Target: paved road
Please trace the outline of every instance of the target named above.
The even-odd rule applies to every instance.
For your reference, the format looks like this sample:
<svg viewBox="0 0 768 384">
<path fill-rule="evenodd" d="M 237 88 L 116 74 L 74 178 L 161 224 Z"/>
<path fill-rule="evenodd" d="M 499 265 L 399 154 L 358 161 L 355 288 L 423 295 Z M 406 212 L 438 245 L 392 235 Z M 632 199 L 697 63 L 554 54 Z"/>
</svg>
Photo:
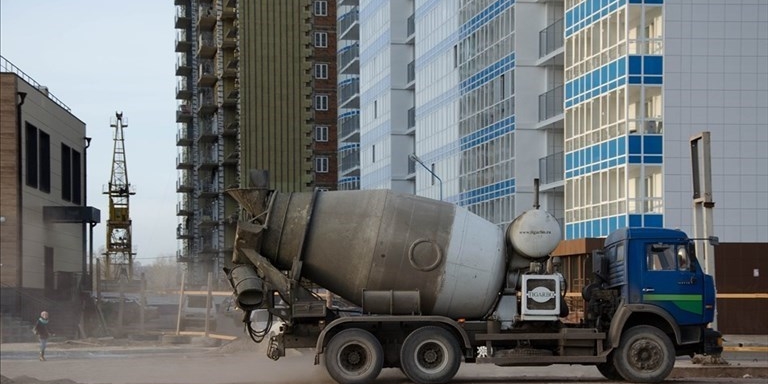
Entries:
<svg viewBox="0 0 768 384">
<path fill-rule="evenodd" d="M 203 349 L 177 348 L 171 349 L 153 349 L 110 350 L 90 349 L 51 350 L 49 362 L 40 362 L 34 359 L 34 351 L 2 352 L 2 375 L 12 378 L 27 376 L 42 380 L 70 379 L 83 384 L 231 384 L 257 383 L 278 384 L 290 383 L 301 384 L 333 384 L 323 367 L 313 365 L 314 355 L 310 352 L 289 351 L 289 355 L 276 362 L 266 358 L 262 352 L 253 351 L 233 353 L 222 353 L 215 349 Z M 463 364 L 454 382 L 466 384 L 521 383 L 602 383 L 606 382 L 594 367 L 584 366 L 565 366 L 504 368 L 487 365 Z M 699 378 L 675 378 L 671 382 L 754 383 L 765 383 L 765 378 Z M 404 384 L 410 382 L 396 369 L 384 369 L 377 384 Z M 678 360 L 678 366 L 691 366 L 686 360 Z M 766 367 L 765 360 L 760 366 Z M 745 360 L 742 364 L 751 364 Z"/>
</svg>

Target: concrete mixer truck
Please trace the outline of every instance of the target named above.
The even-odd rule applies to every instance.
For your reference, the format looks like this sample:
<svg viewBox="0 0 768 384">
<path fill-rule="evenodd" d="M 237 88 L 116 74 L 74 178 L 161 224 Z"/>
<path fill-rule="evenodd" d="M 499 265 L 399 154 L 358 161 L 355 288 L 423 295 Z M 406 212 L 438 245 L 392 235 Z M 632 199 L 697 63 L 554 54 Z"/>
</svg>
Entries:
<svg viewBox="0 0 768 384">
<path fill-rule="evenodd" d="M 693 242 L 682 231 L 656 228 L 623 228 L 606 237 L 604 248 L 591 254 L 593 279 L 581 292 L 586 305 L 582 322 L 565 323 L 567 281 L 560 272 L 558 258 L 549 257 L 560 241 L 560 227 L 551 214 L 534 208 L 517 217 L 505 230 L 451 203 L 385 190 L 282 193 L 262 188 L 228 190 L 241 206 L 231 268 L 225 268 L 239 307 L 245 311 L 246 329 L 254 341 L 268 343 L 267 356 L 276 360 L 285 354 L 286 348 L 315 348 L 315 364 L 323 363 L 332 378 L 342 384 L 373 382 L 384 367 L 399 368 L 414 383 L 442 383 L 451 381 L 462 362 L 503 366 L 544 366 L 554 364 L 595 365 L 606 378 L 639 382 L 661 382 L 671 373 L 676 356 L 700 354 L 718 355 L 722 350 L 720 333 L 707 327 L 714 317 L 715 291 L 712 277 L 705 274 L 695 256 Z M 268 311 L 267 328 L 260 329 L 249 322 L 251 311 Z M 352 304 L 352 310 L 338 307 L 320 293 L 328 291 Z M 268 332 L 273 320 L 281 324 L 276 332 Z"/>
</svg>

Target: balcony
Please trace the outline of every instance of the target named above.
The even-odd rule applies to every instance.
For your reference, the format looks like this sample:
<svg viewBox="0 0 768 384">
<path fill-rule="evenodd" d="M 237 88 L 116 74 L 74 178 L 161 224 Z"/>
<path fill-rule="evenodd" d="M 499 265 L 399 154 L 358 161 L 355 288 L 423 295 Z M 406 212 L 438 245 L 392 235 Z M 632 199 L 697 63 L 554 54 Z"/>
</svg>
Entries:
<svg viewBox="0 0 768 384">
<path fill-rule="evenodd" d="M 176 257 L 176 261 L 179 263 L 187 263 L 192 261 L 192 257 L 189 251 L 185 249 L 183 250 L 179 249 L 181 250 L 177 250 Z"/>
<path fill-rule="evenodd" d="M 217 215 L 215 215 L 215 211 L 211 209 L 201 210 L 201 214 L 199 224 L 202 227 L 211 227 L 217 225 L 218 223 Z M 201 252 L 210 252 L 213 250 L 212 245 L 212 240 L 203 238 L 202 241 L 203 244 Z"/>
<path fill-rule="evenodd" d="M 539 159 L 539 179 L 543 185 L 559 182 L 563 180 L 564 172 L 564 167 L 563 152 L 561 151 Z"/>
<path fill-rule="evenodd" d="M 360 126 L 360 119 L 359 110 L 343 113 L 339 118 L 339 127 L 340 129 L 339 140 L 343 141 L 349 138 L 354 134 L 359 134 Z"/>
<path fill-rule="evenodd" d="M 359 44 L 356 44 L 345 47 L 339 50 L 338 57 L 338 63 L 339 73 L 344 74 L 359 74 Z"/>
<path fill-rule="evenodd" d="M 185 151 L 183 151 L 178 154 L 177 153 L 176 168 L 178 170 L 187 169 L 185 170 L 193 169 L 194 165 L 193 165 L 191 157 L 189 153 Z"/>
<path fill-rule="evenodd" d="M 228 137 L 236 137 L 239 129 L 239 123 L 237 119 L 237 117 L 235 117 L 230 120 L 225 122 L 224 129 L 222 133 L 222 134 L 225 138 Z"/>
<path fill-rule="evenodd" d="M 563 29 L 563 20 L 561 17 L 560 19 L 551 24 L 539 32 L 539 59 L 562 47 L 564 43 L 563 38 L 564 34 Z"/>
<path fill-rule="evenodd" d="M 176 143 L 177 146 L 191 146 L 193 142 L 192 128 L 191 125 L 184 123 L 180 123 L 177 130 Z"/>
<path fill-rule="evenodd" d="M 180 224 L 177 226 L 176 237 L 179 240 L 190 240 L 194 238 L 194 236 L 190 228 L 187 227 Z M 177 213 L 177 216 L 188 216 L 186 215 L 181 215 Z"/>
<path fill-rule="evenodd" d="M 221 19 L 224 20 L 232 20 L 237 18 L 237 13 L 236 4 L 229 6 L 227 5 L 228 1 L 225 1 L 225 5 L 224 3 L 222 8 Z"/>
<path fill-rule="evenodd" d="M 218 108 L 216 100 L 215 94 L 211 88 L 207 88 L 198 93 L 198 99 L 199 103 L 198 114 L 201 116 L 206 116 L 211 114 L 215 112 Z"/>
<path fill-rule="evenodd" d="M 180 53 L 189 52 L 193 46 L 187 37 L 187 31 L 178 31 L 175 44 L 175 52 Z"/>
<path fill-rule="evenodd" d="M 338 40 L 359 40 L 359 14 L 358 7 L 354 7 L 352 10 L 346 13 L 338 18 L 337 22 L 339 33 Z"/>
<path fill-rule="evenodd" d="M 407 22 L 407 35 L 406 42 L 410 44 L 412 44 L 414 39 L 415 39 L 415 15 L 412 14 L 412 15 L 408 17 Z"/>
<path fill-rule="evenodd" d="M 179 5 L 176 7 L 175 24 L 175 29 L 186 29 L 191 25 L 191 21 L 189 15 L 188 7 L 184 5 Z"/>
<path fill-rule="evenodd" d="M 234 48 L 237 46 L 238 28 L 236 21 L 230 26 L 226 28 L 224 34 L 222 44 L 222 48 Z"/>
<path fill-rule="evenodd" d="M 185 78 L 178 81 L 176 87 L 176 100 L 188 100 L 192 98 L 192 93 L 189 88 L 188 82 L 189 81 Z"/>
<path fill-rule="evenodd" d="M 338 0 L 337 4 L 339 5 L 337 6 L 352 6 L 359 5 L 359 0 Z"/>
<path fill-rule="evenodd" d="M 562 114 L 564 109 L 563 108 L 564 103 L 563 96 L 563 86 L 561 85 L 539 95 L 539 122 L 543 121 Z"/>
<path fill-rule="evenodd" d="M 236 78 L 238 74 L 239 58 L 239 52 L 236 48 L 235 51 L 230 55 L 225 55 L 224 60 L 224 66 L 223 70 L 222 77 L 227 78 Z"/>
<path fill-rule="evenodd" d="M 209 4 L 201 4 L 199 7 L 198 22 L 198 26 L 201 30 L 203 29 L 208 30 L 213 29 L 216 23 L 217 19 L 216 10 Z"/>
<path fill-rule="evenodd" d="M 348 177 L 340 178 L 337 186 L 338 190 L 360 190 L 360 181 L 358 176 L 350 176 Z"/>
<path fill-rule="evenodd" d="M 197 170 L 210 170 L 218 168 L 219 165 L 217 157 L 210 153 L 201 153 L 201 156 L 199 157 L 200 163 Z"/>
<path fill-rule="evenodd" d="M 188 123 L 192 121 L 192 112 L 189 104 L 183 103 L 184 104 L 179 104 L 178 108 L 176 112 L 176 123 Z"/>
<path fill-rule="evenodd" d="M 359 175 L 360 161 L 360 155 L 359 144 L 348 144 L 341 147 L 339 151 L 339 176 L 343 175 L 347 176 L 355 174 L 355 175 Z"/>
<path fill-rule="evenodd" d="M 207 180 L 201 180 L 202 185 L 201 185 L 199 197 L 204 198 L 208 198 L 217 197 L 219 193 L 218 187 L 215 181 Z"/>
<path fill-rule="evenodd" d="M 343 81 L 339 83 L 339 108 L 359 108 L 359 78 L 351 78 Z"/>
<path fill-rule="evenodd" d="M 198 37 L 198 57 L 206 59 L 211 59 L 216 55 L 217 50 L 214 37 L 212 32 L 202 32 Z"/>
<path fill-rule="evenodd" d="M 218 138 L 218 134 L 214 128 L 213 119 L 201 122 L 199 126 L 199 134 L 197 140 L 204 143 L 210 143 L 215 142 Z"/>
<path fill-rule="evenodd" d="M 176 185 L 176 192 L 179 193 L 190 193 L 194 191 L 193 183 L 192 182 L 190 177 L 185 176 L 177 180 Z"/>
<path fill-rule="evenodd" d="M 408 112 L 407 121 L 409 130 L 413 128 L 415 128 L 416 124 L 416 109 L 417 108 L 413 107 L 408 110 Z"/>
<path fill-rule="evenodd" d="M 217 78 L 214 72 L 214 65 L 211 60 L 207 60 L 200 63 L 198 67 L 198 74 L 199 72 L 198 81 L 198 86 L 202 88 L 203 87 L 211 87 L 217 82 Z"/>
<path fill-rule="evenodd" d="M 225 165 L 234 166 L 238 165 L 239 159 L 239 152 L 238 148 L 235 147 L 233 148 L 225 151 L 225 157 L 223 163 Z"/>
<path fill-rule="evenodd" d="M 414 89 L 415 87 L 415 60 L 410 62 L 409 62 L 407 66 L 407 86 L 406 88 L 410 89 Z"/>
<path fill-rule="evenodd" d="M 185 198 L 181 201 L 177 202 L 177 216 L 191 216 L 193 213 L 192 207 L 190 201 Z"/>
<path fill-rule="evenodd" d="M 176 70 L 176 76 L 190 76 L 192 73 L 192 67 L 190 66 L 186 52 L 177 55 Z"/>
</svg>

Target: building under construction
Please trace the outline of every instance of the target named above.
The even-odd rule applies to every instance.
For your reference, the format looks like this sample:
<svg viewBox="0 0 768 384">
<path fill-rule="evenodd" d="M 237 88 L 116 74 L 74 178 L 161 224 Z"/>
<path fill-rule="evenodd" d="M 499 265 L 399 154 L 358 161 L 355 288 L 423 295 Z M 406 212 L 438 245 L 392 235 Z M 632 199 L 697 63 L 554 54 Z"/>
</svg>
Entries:
<svg viewBox="0 0 768 384">
<path fill-rule="evenodd" d="M 248 173 L 250 169 L 269 169 L 272 188 L 288 192 L 336 188 L 336 1 L 301 1 L 173 0 L 176 7 L 175 27 L 177 31 L 175 50 L 177 54 L 176 120 L 178 124 L 177 139 L 178 245 L 177 260 L 186 264 L 190 285 L 206 285 L 208 272 L 212 272 L 218 282 L 223 282 L 221 268 L 231 259 L 238 207 L 225 191 L 231 188 L 249 186 Z"/>
</svg>

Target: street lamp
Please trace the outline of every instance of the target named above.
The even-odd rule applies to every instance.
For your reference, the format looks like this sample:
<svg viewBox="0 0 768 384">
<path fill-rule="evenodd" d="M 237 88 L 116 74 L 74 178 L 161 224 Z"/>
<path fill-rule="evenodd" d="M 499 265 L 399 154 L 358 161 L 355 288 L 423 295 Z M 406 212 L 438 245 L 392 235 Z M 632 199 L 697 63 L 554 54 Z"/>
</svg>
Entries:
<svg viewBox="0 0 768 384">
<path fill-rule="evenodd" d="M 435 178 L 438 180 L 440 189 L 439 194 L 440 199 L 442 202 L 443 198 L 443 183 L 440 177 L 436 174 L 428 167 L 426 166 L 418 156 L 413 153 L 409 154 L 409 159 L 413 160 L 419 164 L 426 170 Z"/>
</svg>

